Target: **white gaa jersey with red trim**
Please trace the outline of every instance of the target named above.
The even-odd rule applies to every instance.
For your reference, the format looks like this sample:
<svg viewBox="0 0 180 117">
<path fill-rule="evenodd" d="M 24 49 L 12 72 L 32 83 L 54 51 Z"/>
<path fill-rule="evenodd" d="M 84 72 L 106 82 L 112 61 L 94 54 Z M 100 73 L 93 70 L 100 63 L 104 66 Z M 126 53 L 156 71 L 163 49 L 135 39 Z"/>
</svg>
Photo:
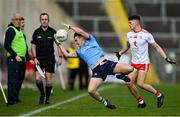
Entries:
<svg viewBox="0 0 180 117">
<path fill-rule="evenodd" d="M 135 64 L 148 64 L 150 63 L 149 59 L 148 46 L 150 44 L 155 43 L 155 41 L 151 33 L 150 33 L 144 29 L 140 30 L 142 31 L 136 32 L 132 31 L 127 33 L 127 41 L 129 42 L 132 56 L 132 58 L 131 62 Z"/>
</svg>

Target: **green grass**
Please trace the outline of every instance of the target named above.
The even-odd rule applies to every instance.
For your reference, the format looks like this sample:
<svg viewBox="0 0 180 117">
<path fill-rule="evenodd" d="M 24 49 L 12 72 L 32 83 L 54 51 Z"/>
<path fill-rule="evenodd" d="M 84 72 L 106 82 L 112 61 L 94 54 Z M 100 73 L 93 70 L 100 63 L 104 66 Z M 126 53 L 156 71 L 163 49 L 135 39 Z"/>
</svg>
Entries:
<svg viewBox="0 0 180 117">
<path fill-rule="evenodd" d="M 145 109 L 138 109 L 136 100 L 133 97 L 128 91 L 127 87 L 124 85 L 108 85 L 109 88 L 100 91 L 101 94 L 110 101 L 117 106 L 117 109 L 113 110 L 106 109 L 103 105 L 98 102 L 94 100 L 88 95 L 85 96 L 75 101 L 65 103 L 54 108 L 52 108 L 36 114 L 34 115 L 41 116 L 81 116 L 122 116 L 127 115 L 132 116 L 136 115 L 136 116 L 140 115 L 157 116 L 163 116 L 180 115 L 180 92 L 179 94 L 180 84 L 175 84 L 177 85 L 155 85 L 154 87 L 163 92 L 165 96 L 165 100 L 164 104 L 162 108 L 157 108 L 156 105 L 156 100 L 155 96 L 149 93 L 142 90 L 140 90 L 141 94 L 146 102 L 147 106 Z M 15 116 L 30 112 L 36 110 L 40 108 L 49 107 L 42 105 L 38 105 L 39 93 L 38 91 L 34 91 L 30 89 L 23 89 L 21 92 L 21 98 L 23 102 L 19 104 L 12 106 L 7 107 L 5 106 L 3 98 L 1 94 L 0 95 L 0 116 L 5 116 L 7 115 L 12 116 L 16 115 Z M 78 91 L 78 90 L 71 92 L 64 92 L 58 87 L 60 86 L 56 86 L 54 89 L 54 94 L 51 98 L 51 105 L 53 105 L 59 102 L 64 101 L 73 97 L 82 94 L 87 92 L 85 91 Z"/>
</svg>

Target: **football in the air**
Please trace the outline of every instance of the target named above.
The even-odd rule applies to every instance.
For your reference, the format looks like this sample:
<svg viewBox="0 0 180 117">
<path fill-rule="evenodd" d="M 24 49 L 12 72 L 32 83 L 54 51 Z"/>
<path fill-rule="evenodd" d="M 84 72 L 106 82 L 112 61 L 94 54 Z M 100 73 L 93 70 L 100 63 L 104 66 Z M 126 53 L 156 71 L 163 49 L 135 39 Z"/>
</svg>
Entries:
<svg viewBox="0 0 180 117">
<path fill-rule="evenodd" d="M 57 41 L 62 42 L 67 40 L 68 36 L 68 32 L 64 29 L 59 29 L 54 36 Z"/>
</svg>

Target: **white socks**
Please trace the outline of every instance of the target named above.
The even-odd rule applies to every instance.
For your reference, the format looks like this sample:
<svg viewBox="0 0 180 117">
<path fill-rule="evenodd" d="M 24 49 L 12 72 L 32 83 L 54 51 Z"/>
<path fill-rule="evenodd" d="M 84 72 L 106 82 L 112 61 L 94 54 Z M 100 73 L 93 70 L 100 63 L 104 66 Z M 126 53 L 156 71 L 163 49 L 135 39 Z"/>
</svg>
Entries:
<svg viewBox="0 0 180 117">
<path fill-rule="evenodd" d="M 106 106 L 107 106 L 107 101 L 104 99 L 103 98 L 100 102 Z"/>
</svg>

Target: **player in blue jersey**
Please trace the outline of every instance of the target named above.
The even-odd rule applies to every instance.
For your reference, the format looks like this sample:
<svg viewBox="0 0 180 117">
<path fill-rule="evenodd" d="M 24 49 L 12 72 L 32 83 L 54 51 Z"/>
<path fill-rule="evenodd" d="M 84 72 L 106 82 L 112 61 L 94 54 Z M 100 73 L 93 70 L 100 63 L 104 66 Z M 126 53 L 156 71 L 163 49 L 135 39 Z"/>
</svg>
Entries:
<svg viewBox="0 0 180 117">
<path fill-rule="evenodd" d="M 103 82 L 106 79 L 107 75 L 124 74 L 128 74 L 133 71 L 133 67 L 129 66 L 131 65 L 119 63 L 108 60 L 104 57 L 104 52 L 99 46 L 94 36 L 77 27 L 71 27 L 68 25 L 64 25 L 75 32 L 74 35 L 74 40 L 78 47 L 76 51 L 77 52 L 69 53 L 63 48 L 61 44 L 59 44 L 59 48 L 60 47 L 62 52 L 65 57 L 75 57 L 77 56 L 81 58 L 88 66 L 92 71 L 92 76 L 90 79 L 88 87 L 88 91 L 89 95 L 106 106 L 107 108 L 111 109 L 115 109 L 116 107 L 116 106 L 112 104 L 107 100 L 102 97 L 97 90 L 98 88 Z M 131 80 L 127 77 L 121 77 L 124 81 L 128 82 Z"/>
</svg>

